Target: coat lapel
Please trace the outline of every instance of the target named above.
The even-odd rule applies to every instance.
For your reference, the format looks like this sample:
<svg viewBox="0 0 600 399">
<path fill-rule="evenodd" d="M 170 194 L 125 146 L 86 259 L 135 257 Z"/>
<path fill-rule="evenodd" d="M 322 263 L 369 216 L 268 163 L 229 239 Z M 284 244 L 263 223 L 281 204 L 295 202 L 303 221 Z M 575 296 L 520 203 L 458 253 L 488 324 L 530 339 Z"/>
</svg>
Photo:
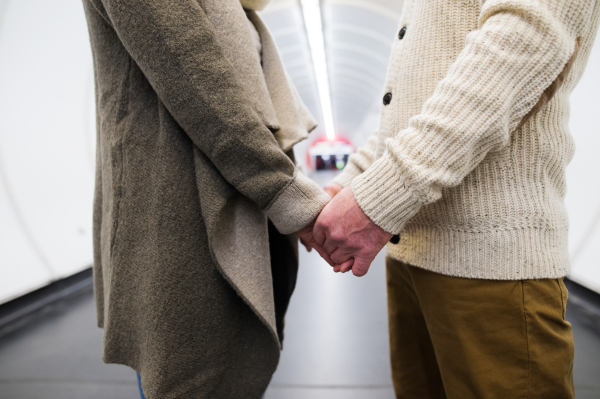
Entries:
<svg viewBox="0 0 600 399">
<path fill-rule="evenodd" d="M 213 27 L 217 39 L 221 46 L 225 56 L 231 64 L 238 77 L 239 82 L 247 94 L 247 99 L 264 123 L 272 132 L 279 129 L 279 123 L 267 86 L 261 66 L 261 61 L 249 31 L 248 17 L 240 4 L 239 0 L 201 0 L 204 9 Z"/>
<path fill-rule="evenodd" d="M 280 125 L 278 130 L 274 131 L 274 135 L 282 150 L 286 152 L 299 142 L 307 138 L 309 133 L 318 125 L 301 100 L 283 65 L 275 42 L 266 26 L 255 11 L 247 11 L 247 16 L 254 25 L 260 35 L 262 44 L 262 68 L 268 92 Z"/>
<path fill-rule="evenodd" d="M 248 100 L 263 122 L 273 133 L 283 151 L 287 152 L 296 144 L 308 137 L 308 133 L 315 128 L 317 124 L 303 103 L 287 74 L 283 65 L 275 42 L 267 28 L 255 11 L 242 9 L 239 0 L 202 0 L 202 5 L 213 26 L 217 38 L 222 47 L 226 57 L 232 65 L 238 76 L 240 83 L 248 95 Z M 256 50 L 249 31 L 248 18 L 253 23 L 261 38 L 262 46 L 262 61 Z"/>
</svg>

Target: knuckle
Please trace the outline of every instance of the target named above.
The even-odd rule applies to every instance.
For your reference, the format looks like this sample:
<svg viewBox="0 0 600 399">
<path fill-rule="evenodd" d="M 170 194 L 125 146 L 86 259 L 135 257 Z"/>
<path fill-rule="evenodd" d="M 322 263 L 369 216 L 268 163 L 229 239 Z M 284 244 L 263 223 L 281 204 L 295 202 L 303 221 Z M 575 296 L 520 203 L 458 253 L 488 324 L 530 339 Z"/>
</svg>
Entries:
<svg viewBox="0 0 600 399">
<path fill-rule="evenodd" d="M 344 240 L 344 236 L 342 232 L 338 231 L 331 231 L 330 233 L 330 237 L 333 241 L 337 242 L 341 242 Z"/>
</svg>

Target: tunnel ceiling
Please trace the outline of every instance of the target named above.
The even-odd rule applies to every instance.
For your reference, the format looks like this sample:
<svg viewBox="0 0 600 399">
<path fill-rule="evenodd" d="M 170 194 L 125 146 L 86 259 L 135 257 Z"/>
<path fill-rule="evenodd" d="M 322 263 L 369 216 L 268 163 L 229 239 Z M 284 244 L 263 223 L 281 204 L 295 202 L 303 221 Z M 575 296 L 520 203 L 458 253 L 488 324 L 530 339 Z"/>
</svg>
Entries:
<svg viewBox="0 0 600 399">
<path fill-rule="evenodd" d="M 337 134 L 343 134 L 359 146 L 365 141 L 367 136 L 377 125 L 385 76 L 392 43 L 395 37 L 402 6 L 402 0 L 324 0 L 321 7 L 331 95 L 333 116 Z M 322 126 L 323 119 L 311 57 L 299 0 L 274 0 L 261 14 L 274 36 L 289 74 L 305 103 Z"/>
</svg>

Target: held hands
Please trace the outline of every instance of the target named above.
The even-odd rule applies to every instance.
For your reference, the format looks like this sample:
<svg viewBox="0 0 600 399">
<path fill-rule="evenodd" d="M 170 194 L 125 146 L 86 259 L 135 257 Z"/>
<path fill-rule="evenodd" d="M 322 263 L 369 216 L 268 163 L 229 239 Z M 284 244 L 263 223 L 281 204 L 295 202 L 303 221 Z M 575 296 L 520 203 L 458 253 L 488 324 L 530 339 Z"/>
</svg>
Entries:
<svg viewBox="0 0 600 399">
<path fill-rule="evenodd" d="M 386 232 L 370 220 L 355 201 L 350 187 L 344 189 L 340 184 L 331 183 L 323 188 L 332 198 L 332 199 L 317 218 L 304 228 L 297 232 L 301 242 L 309 252 L 314 248 L 334 269 L 334 271 L 344 273 L 351 270 L 355 276 L 362 276 L 366 274 L 374 258 L 390 239 L 392 235 Z"/>
<path fill-rule="evenodd" d="M 355 276 L 362 276 L 366 274 L 374 258 L 393 236 L 374 224 L 365 214 L 354 199 L 351 187 L 343 188 L 336 184 L 330 184 L 324 188 L 333 198 L 323 210 L 316 220 L 298 233 L 304 245 L 315 249 L 333 267 L 335 272 L 346 272 L 351 270 Z"/>
<path fill-rule="evenodd" d="M 332 263 L 328 256 L 322 248 L 316 242 L 313 235 L 313 230 L 317 217 L 311 223 L 296 233 L 298 236 L 301 242 L 305 247 L 308 252 L 311 252 L 314 247 L 320 255 L 331 264 Z M 324 191 L 332 198 L 336 196 L 344 188 L 340 185 L 335 183 L 331 183 L 324 187 Z"/>
<path fill-rule="evenodd" d="M 296 233 L 298 236 L 301 242 L 306 248 L 308 252 L 311 252 L 313 248 L 331 265 L 334 266 L 329 256 L 325 251 L 322 246 L 317 243 L 314 237 L 314 226 L 317 219 L 316 217 L 311 223 Z"/>
</svg>

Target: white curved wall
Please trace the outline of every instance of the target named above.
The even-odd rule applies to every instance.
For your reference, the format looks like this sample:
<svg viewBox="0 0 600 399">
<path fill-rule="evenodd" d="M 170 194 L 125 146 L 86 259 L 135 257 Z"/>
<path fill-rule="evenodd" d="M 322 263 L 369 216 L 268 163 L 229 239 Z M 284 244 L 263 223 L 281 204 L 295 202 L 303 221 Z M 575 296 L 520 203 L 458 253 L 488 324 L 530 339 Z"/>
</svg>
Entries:
<svg viewBox="0 0 600 399">
<path fill-rule="evenodd" d="M 0 303 L 53 280 L 70 275 L 91 265 L 91 217 L 93 186 L 94 118 L 91 52 L 81 0 L 0 0 Z"/>
<path fill-rule="evenodd" d="M 567 170 L 568 193 L 566 200 L 566 204 L 570 217 L 570 245 L 572 261 L 572 270 L 570 278 L 600 293 L 600 133 L 600 42 L 597 38 L 584 75 L 571 96 L 570 130 L 575 139 L 576 145 L 576 153 Z"/>
<path fill-rule="evenodd" d="M 94 144 L 94 121 L 92 67 L 87 30 L 80 0 L 0 0 L 0 303 L 4 302 L 52 281 L 70 275 L 92 264 L 91 216 L 93 188 Z M 598 95 L 600 91 L 600 45 L 596 45 L 585 75 L 572 97 L 571 129 L 579 148 L 568 171 L 569 190 L 567 204 L 571 217 L 571 246 L 573 257 L 573 279 L 600 292 L 600 156 L 600 113 Z"/>
</svg>

